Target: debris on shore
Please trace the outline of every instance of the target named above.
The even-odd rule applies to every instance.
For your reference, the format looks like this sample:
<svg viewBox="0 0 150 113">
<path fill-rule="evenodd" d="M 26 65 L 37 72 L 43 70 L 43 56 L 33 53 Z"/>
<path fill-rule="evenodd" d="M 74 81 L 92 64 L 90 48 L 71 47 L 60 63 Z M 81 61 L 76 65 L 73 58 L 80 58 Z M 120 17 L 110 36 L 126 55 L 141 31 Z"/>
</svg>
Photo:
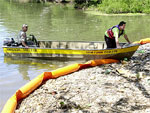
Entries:
<svg viewBox="0 0 150 113">
<path fill-rule="evenodd" d="M 70 74 L 66 76 L 60 77 L 56 79 L 51 79 L 42 84 L 42 85 L 26 98 L 21 101 L 18 105 L 14 113 L 150 113 L 150 56 L 150 43 L 141 45 L 137 51 L 130 60 L 126 59 L 119 62 L 121 63 L 108 64 L 94 67 L 81 70 Z"/>
</svg>

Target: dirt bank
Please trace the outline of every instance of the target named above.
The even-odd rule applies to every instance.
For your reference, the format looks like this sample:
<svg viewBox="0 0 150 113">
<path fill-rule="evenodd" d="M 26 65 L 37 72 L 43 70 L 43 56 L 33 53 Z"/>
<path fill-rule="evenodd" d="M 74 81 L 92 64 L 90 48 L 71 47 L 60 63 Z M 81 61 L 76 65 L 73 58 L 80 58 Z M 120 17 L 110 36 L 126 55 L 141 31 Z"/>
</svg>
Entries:
<svg viewBox="0 0 150 113">
<path fill-rule="evenodd" d="M 86 69 L 75 72 L 66 76 L 61 77 L 57 79 L 49 80 L 41 86 L 20 103 L 17 108 L 16 113 L 146 113 L 150 112 L 150 54 L 150 44 L 141 45 L 134 55 L 129 61 L 124 60 L 119 63 L 110 64 L 98 66 L 91 68 Z"/>
</svg>

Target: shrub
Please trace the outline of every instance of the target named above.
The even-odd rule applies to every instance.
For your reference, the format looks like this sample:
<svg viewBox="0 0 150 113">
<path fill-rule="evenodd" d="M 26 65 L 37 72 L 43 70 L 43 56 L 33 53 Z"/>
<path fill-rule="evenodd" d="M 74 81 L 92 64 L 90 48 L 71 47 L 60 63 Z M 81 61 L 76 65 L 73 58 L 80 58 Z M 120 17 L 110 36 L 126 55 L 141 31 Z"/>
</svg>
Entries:
<svg viewBox="0 0 150 113">
<path fill-rule="evenodd" d="M 150 0 L 102 0 L 101 4 L 98 5 L 98 9 L 103 12 L 108 13 L 150 13 Z"/>
</svg>

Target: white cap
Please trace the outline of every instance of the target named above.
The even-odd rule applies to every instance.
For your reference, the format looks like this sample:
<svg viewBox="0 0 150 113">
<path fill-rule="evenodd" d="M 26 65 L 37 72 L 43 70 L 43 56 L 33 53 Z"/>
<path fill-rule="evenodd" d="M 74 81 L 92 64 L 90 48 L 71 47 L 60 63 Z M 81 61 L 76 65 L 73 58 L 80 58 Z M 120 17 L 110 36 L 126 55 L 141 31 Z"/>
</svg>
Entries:
<svg viewBox="0 0 150 113">
<path fill-rule="evenodd" d="M 28 27 L 28 25 L 27 24 L 23 24 L 22 27 Z"/>
</svg>

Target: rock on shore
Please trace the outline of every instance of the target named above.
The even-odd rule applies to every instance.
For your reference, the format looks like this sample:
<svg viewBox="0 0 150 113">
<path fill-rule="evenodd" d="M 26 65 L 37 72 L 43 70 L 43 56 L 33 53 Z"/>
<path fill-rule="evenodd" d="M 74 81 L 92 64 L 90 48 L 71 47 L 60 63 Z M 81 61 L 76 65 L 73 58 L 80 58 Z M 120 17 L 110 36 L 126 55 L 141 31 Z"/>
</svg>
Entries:
<svg viewBox="0 0 150 113">
<path fill-rule="evenodd" d="M 150 113 L 150 55 L 150 44 L 144 44 L 146 45 L 141 45 L 137 51 L 132 58 L 128 61 L 124 60 L 119 63 L 110 64 L 98 66 L 81 70 L 65 76 L 55 79 L 51 79 L 46 82 L 26 98 L 20 102 L 16 109 L 15 113 Z"/>
</svg>

